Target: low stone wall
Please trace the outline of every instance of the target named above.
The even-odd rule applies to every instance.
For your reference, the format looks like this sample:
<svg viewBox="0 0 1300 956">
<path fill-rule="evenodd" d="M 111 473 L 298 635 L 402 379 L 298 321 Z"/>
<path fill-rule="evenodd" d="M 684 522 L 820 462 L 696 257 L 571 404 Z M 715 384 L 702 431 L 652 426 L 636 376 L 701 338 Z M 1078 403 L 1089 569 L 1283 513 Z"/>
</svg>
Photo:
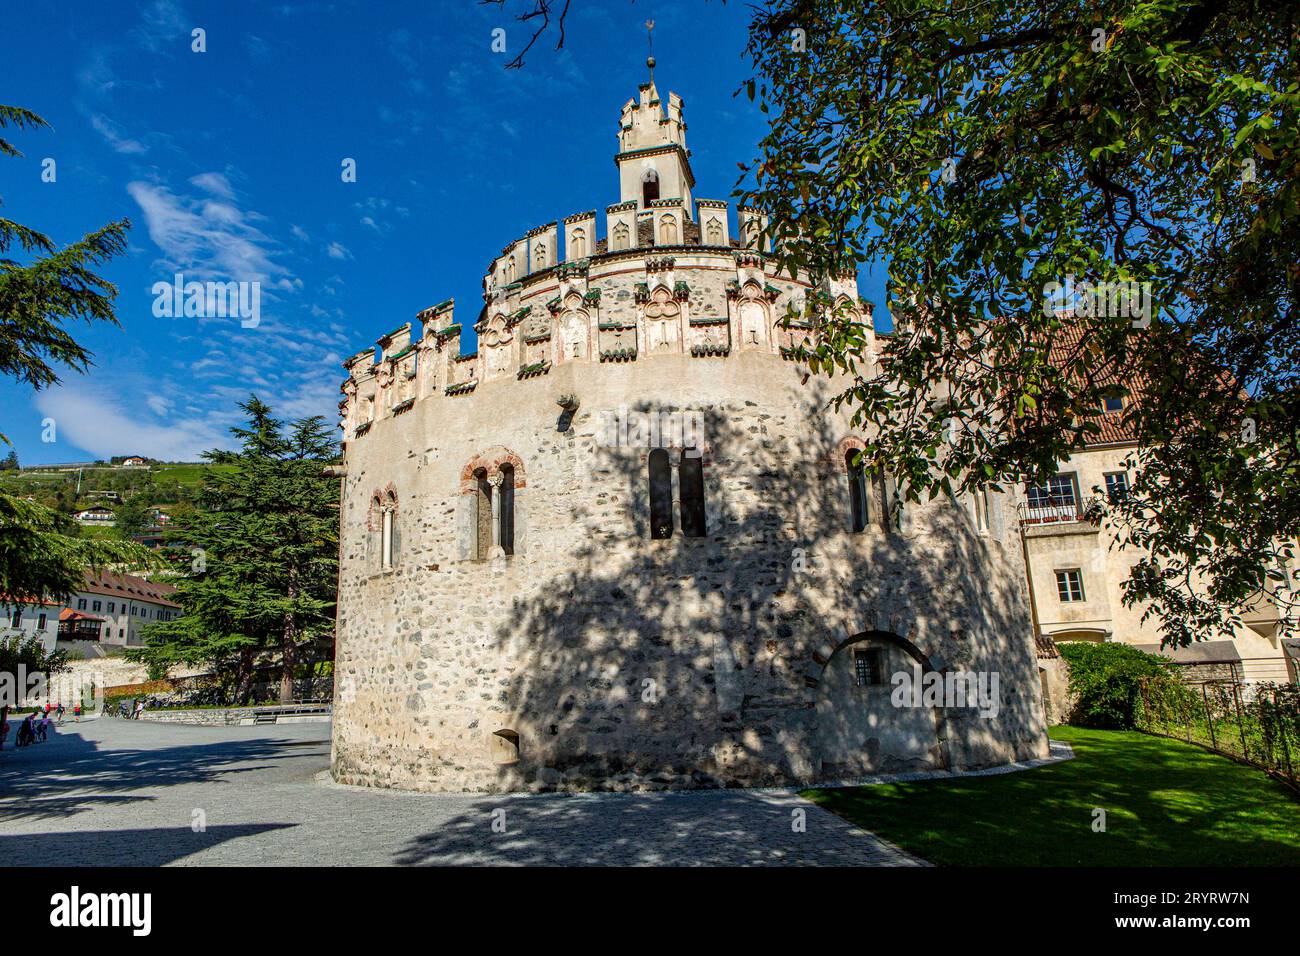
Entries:
<svg viewBox="0 0 1300 956">
<path fill-rule="evenodd" d="M 259 722 L 289 723 L 328 722 L 331 718 L 330 707 L 323 714 L 318 707 L 246 707 L 242 708 L 209 708 L 186 710 L 147 710 L 140 716 L 141 720 L 203 726 L 251 725 Z"/>
</svg>

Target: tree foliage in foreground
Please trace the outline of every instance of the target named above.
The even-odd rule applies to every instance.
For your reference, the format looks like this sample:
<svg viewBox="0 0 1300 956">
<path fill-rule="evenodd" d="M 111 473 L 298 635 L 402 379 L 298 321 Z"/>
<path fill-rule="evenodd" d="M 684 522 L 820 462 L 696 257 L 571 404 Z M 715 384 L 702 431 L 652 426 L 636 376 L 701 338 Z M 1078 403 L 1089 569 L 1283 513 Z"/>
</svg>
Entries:
<svg viewBox="0 0 1300 956">
<path fill-rule="evenodd" d="M 246 703 L 255 667 L 264 662 L 277 662 L 281 674 L 281 701 L 292 699 L 294 672 L 305 650 L 333 634 L 338 562 L 338 481 L 322 476 L 322 466 L 337 459 L 337 446 L 325 421 L 318 415 L 288 424 L 274 418 L 270 408 L 254 396 L 240 406 L 248 414 L 248 425 L 231 429 L 241 444 L 236 452 L 206 452 L 205 459 L 235 467 L 206 472 L 196 508 L 177 514 L 165 534 L 184 570 L 175 597 L 185 613 L 175 619 L 150 625 L 146 630 L 147 647 L 128 651 L 128 657 L 146 663 L 155 674 L 176 663 L 211 663 L 219 673 L 232 674 L 235 702 Z"/>
<path fill-rule="evenodd" d="M 108 224 L 60 250 L 44 233 L 0 216 L 0 317 L 0 374 L 26 383 L 38 390 L 58 383 L 57 364 L 83 371 L 92 363 L 90 353 L 65 329 L 66 323 L 74 319 L 118 325 L 113 304 L 118 289 L 95 271 L 125 249 L 129 219 Z M 0 105 L 0 129 L 12 126 L 20 130 L 47 128 L 49 124 L 37 114 L 22 108 Z M 10 142 L 0 136 L 0 155 L 14 158 L 23 156 Z M 16 245 L 30 260 L 24 263 L 7 256 Z"/>
<path fill-rule="evenodd" d="M 113 304 L 117 289 L 94 271 L 125 248 L 128 220 L 110 224 L 60 251 L 40 232 L 0 216 L 0 376 L 15 378 L 39 390 L 59 381 L 54 365 L 62 364 L 84 372 L 91 356 L 63 327 L 70 318 L 117 324 Z M 75 522 L 63 513 L 0 491 L 0 594 L 19 599 L 61 599 L 81 586 L 84 569 L 112 564 L 151 564 L 149 550 L 127 542 L 86 537 Z M 49 126 L 40 116 L 21 108 L 0 105 L 0 128 L 32 129 Z M 6 256 L 14 242 L 33 258 L 26 265 Z M 22 156 L 10 142 L 0 136 L 0 156 Z"/>
<path fill-rule="evenodd" d="M 838 369 L 852 378 L 840 400 L 870 437 L 869 459 L 897 474 L 911 498 L 1048 476 L 1073 452 L 1099 440 L 1099 405 L 1105 396 L 1130 397 L 1121 417 L 1139 441 L 1132 493 L 1110 509 L 1120 545 L 1146 549 L 1124 586 L 1126 602 L 1147 601 L 1169 641 L 1184 643 L 1233 623 L 1263 595 L 1290 606 L 1291 545 L 1300 530 L 1300 477 L 1297 473 L 1300 247 L 1297 109 L 1300 104 L 1300 8 L 1288 0 L 1158 0 L 943 2 L 921 0 L 767 0 L 752 20 L 749 48 L 756 70 L 747 90 L 771 120 L 742 199 L 769 212 L 780 265 L 821 276 L 853 273 L 861 262 L 888 261 L 888 304 L 897 329 L 871 356 L 867 331 L 836 311 L 808 358 L 815 368 Z M 1150 323 L 1109 305 L 1051 294 L 1071 276 L 1079 283 L 1150 283 Z"/>
</svg>

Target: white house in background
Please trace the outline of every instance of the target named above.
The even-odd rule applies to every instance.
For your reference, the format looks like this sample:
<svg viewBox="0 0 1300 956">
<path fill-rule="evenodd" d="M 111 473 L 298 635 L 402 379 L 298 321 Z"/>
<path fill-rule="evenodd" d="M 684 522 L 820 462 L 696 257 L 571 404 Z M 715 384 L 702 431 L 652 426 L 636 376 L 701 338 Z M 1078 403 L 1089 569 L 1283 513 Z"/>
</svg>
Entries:
<svg viewBox="0 0 1300 956">
<path fill-rule="evenodd" d="M 112 526 L 115 521 L 115 512 L 107 507 L 98 505 L 76 513 L 75 518 L 79 523 L 91 525 Z"/>
<path fill-rule="evenodd" d="M 100 651 L 108 647 L 141 646 L 144 642 L 141 630 L 148 624 L 171 619 L 180 614 L 180 607 L 172 598 L 176 590 L 173 586 L 132 575 L 102 572 L 97 575 L 88 574 L 80 590 L 73 595 L 68 606 L 74 611 L 83 612 L 102 619 L 103 623 L 97 644 Z"/>
<path fill-rule="evenodd" d="M 9 639 L 15 636 L 26 638 L 39 637 L 46 653 L 55 651 L 60 611 L 63 607 L 62 602 L 38 601 L 20 601 L 0 596 L 0 639 Z"/>
<path fill-rule="evenodd" d="M 122 466 L 129 468 L 140 467 L 147 467 L 148 463 L 146 459 L 136 456 L 123 459 Z"/>
</svg>

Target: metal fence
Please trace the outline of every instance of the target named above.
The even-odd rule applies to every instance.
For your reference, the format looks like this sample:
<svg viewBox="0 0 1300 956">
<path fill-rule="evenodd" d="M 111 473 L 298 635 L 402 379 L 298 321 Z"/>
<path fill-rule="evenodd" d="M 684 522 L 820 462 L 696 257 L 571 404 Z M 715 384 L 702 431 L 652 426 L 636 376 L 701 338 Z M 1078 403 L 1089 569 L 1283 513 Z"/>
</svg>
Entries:
<svg viewBox="0 0 1300 956">
<path fill-rule="evenodd" d="M 1184 740 L 1258 767 L 1300 793 L 1300 687 L 1293 683 L 1246 683 L 1234 678 L 1193 681 L 1148 679 L 1139 682 L 1137 727 L 1145 732 Z"/>
</svg>

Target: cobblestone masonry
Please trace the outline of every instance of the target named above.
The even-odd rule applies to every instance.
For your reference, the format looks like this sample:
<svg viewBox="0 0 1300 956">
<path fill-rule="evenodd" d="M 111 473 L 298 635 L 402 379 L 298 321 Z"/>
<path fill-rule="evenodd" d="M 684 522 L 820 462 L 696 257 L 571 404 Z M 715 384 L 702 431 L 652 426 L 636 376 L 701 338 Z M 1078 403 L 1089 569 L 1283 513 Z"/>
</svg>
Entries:
<svg viewBox="0 0 1300 956">
<path fill-rule="evenodd" d="M 808 331 L 780 328 L 779 316 L 810 292 L 805 280 L 777 274 L 761 251 L 731 246 L 637 247 L 543 268 L 514 281 L 498 259 L 486 279 L 477 353 L 463 357 L 450 301 L 421 313 L 422 336 L 401 327 L 349 362 L 341 408 L 345 438 L 333 771 L 339 782 L 428 790 L 512 790 L 534 785 L 572 789 L 777 784 L 884 771 L 985 766 L 1047 756 L 1047 747 L 1012 499 L 992 494 L 987 510 L 943 498 L 885 517 L 893 482 L 873 483 L 867 529 L 852 532 L 845 454 L 863 439 L 828 401 L 848 383 L 810 375 L 781 351 Z M 635 433 L 610 448 L 605 423 L 620 410 L 697 413 L 701 424 L 707 536 L 684 538 L 680 502 L 682 438 L 658 440 L 672 455 L 674 537 L 651 540 L 647 471 L 650 440 Z M 918 711 L 889 707 L 889 684 L 857 685 L 858 650 L 885 676 L 910 667 L 999 676 L 999 712 L 984 718 L 967 706 Z M 513 490 L 514 554 L 494 556 L 478 542 L 493 531 L 484 501 Z M 870 326 L 851 279 L 822 290 Z M 383 566 L 384 528 L 391 519 L 393 562 Z"/>
</svg>

